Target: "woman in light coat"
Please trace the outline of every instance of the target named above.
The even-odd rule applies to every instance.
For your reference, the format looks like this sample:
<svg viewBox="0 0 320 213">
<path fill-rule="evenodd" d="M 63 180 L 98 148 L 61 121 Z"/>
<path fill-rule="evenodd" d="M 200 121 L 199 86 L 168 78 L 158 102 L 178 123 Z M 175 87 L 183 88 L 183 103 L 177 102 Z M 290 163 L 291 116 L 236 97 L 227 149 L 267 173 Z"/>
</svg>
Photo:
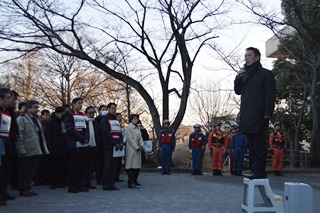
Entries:
<svg viewBox="0 0 320 213">
<path fill-rule="evenodd" d="M 139 175 L 141 167 L 141 153 L 143 142 L 141 133 L 139 127 L 138 128 L 139 117 L 137 114 L 133 114 L 129 116 L 129 123 L 127 127 L 126 128 L 125 132 L 127 140 L 126 147 L 125 168 L 127 172 L 128 176 L 128 188 L 134 188 L 139 187 L 142 185 L 137 182 L 137 179 Z"/>
</svg>

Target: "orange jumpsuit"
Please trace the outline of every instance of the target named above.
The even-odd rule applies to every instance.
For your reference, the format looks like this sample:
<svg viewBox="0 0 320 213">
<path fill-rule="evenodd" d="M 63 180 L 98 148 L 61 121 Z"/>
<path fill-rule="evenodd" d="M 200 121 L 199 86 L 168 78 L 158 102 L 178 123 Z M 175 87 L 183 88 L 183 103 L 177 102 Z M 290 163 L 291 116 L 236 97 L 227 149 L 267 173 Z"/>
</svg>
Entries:
<svg viewBox="0 0 320 213">
<path fill-rule="evenodd" d="M 224 155 L 223 155 L 225 139 L 226 136 L 224 132 L 220 130 L 220 131 L 217 132 L 216 129 L 209 134 L 208 141 L 208 148 L 211 149 L 212 149 L 212 169 L 215 170 L 220 170 L 220 172 L 223 168 L 223 159 Z"/>
<path fill-rule="evenodd" d="M 283 166 L 284 154 L 284 150 L 287 149 L 287 142 L 285 133 L 280 130 L 281 131 L 275 131 L 270 133 L 269 140 L 270 149 L 272 149 L 274 150 L 273 157 L 272 166 L 273 164 L 273 170 L 276 171 L 282 171 Z"/>
<path fill-rule="evenodd" d="M 226 137 L 224 146 L 227 151 L 228 149 L 230 161 L 230 170 L 232 173 L 234 166 L 234 159 L 232 149 L 232 136 L 236 134 L 234 133 L 229 134 L 227 137 Z"/>
</svg>

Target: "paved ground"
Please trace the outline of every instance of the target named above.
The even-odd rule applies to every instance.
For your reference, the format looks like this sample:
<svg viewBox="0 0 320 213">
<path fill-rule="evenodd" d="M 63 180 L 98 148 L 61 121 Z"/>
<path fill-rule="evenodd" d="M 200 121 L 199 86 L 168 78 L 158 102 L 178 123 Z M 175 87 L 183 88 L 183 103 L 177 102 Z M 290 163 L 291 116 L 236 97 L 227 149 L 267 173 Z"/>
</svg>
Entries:
<svg viewBox="0 0 320 213">
<path fill-rule="evenodd" d="M 33 189 L 41 194 L 39 196 L 31 197 L 23 197 L 17 196 L 17 200 L 9 201 L 7 206 L 0 206 L 0 212 L 19 213 L 57 213 L 70 212 L 85 213 L 90 212 L 94 213 L 107 212 L 137 212 L 135 213 L 146 212 L 204 212 L 235 213 L 241 212 L 242 186 L 243 178 L 231 176 L 226 174 L 222 177 L 213 176 L 208 173 L 203 176 L 192 176 L 187 173 L 174 173 L 170 176 L 167 175 L 163 176 L 156 172 L 142 172 L 139 177 L 139 181 L 143 186 L 139 189 L 128 189 L 125 182 L 118 183 L 119 191 L 103 191 L 100 186 L 96 189 L 86 193 L 72 194 L 66 192 L 66 189 L 61 189 L 49 190 L 47 186 L 37 186 Z M 309 184 L 313 187 L 314 205 L 314 212 L 320 212 L 320 173 L 303 173 L 301 174 L 287 174 L 283 177 L 276 177 L 269 175 L 269 179 L 271 187 L 276 194 L 283 195 L 284 191 L 284 182 L 301 182 Z M 126 180 L 126 176 L 122 174 L 122 178 Z M 14 195 L 18 192 L 12 192 Z"/>
</svg>

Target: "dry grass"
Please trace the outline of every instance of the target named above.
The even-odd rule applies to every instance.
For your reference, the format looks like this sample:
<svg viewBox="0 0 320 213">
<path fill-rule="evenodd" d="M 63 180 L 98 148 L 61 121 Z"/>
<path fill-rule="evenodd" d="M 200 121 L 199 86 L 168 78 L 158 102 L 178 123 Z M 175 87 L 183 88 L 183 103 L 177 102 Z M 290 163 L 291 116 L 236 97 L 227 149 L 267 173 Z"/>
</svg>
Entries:
<svg viewBox="0 0 320 213">
<path fill-rule="evenodd" d="M 190 155 L 189 149 L 188 147 L 188 143 L 179 143 L 181 144 L 177 144 L 176 147 L 175 151 L 174 151 L 172 159 L 173 159 L 173 163 L 176 167 L 181 168 L 186 168 L 186 166 L 188 162 L 188 158 Z M 206 148 L 204 160 L 204 166 L 203 170 L 206 171 L 212 171 L 211 166 L 211 158 L 209 150 Z M 191 163 L 189 163 L 188 169 L 191 169 Z"/>
</svg>

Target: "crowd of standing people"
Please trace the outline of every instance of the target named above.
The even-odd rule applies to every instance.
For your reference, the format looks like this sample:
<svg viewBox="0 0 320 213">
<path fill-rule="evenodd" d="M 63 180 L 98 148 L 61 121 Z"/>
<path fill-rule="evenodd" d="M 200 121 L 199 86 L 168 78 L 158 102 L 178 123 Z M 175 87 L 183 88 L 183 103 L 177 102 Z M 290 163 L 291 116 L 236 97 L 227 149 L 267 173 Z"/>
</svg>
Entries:
<svg viewBox="0 0 320 213">
<path fill-rule="evenodd" d="M 97 185 L 102 185 L 102 189 L 107 191 L 120 190 L 115 186 L 115 182 L 124 182 L 120 178 L 123 163 L 128 177 L 128 188 L 137 188 L 142 187 L 138 180 L 142 163 L 146 160 L 143 150 L 143 140 L 149 140 L 148 132 L 143 127 L 137 114 L 130 115 L 126 130 L 122 125 L 122 114 L 117 112 L 117 105 L 113 103 L 99 106 L 98 113 L 93 106 L 89 106 L 82 112 L 83 98 L 72 99 L 71 106 L 67 105 L 56 107 L 54 111 L 42 110 L 39 118 L 40 104 L 37 100 L 29 100 L 18 104 L 18 112 L 16 108 L 18 93 L 7 88 L 0 88 L 0 205 L 5 205 L 8 200 L 16 199 L 8 193 L 8 187 L 19 192 L 20 196 L 29 197 L 39 195 L 33 189 L 33 185 L 48 185 L 50 189 L 66 188 L 69 193 L 87 192 L 91 189 L 95 189 L 96 185 L 91 182 L 95 177 Z"/>
</svg>

